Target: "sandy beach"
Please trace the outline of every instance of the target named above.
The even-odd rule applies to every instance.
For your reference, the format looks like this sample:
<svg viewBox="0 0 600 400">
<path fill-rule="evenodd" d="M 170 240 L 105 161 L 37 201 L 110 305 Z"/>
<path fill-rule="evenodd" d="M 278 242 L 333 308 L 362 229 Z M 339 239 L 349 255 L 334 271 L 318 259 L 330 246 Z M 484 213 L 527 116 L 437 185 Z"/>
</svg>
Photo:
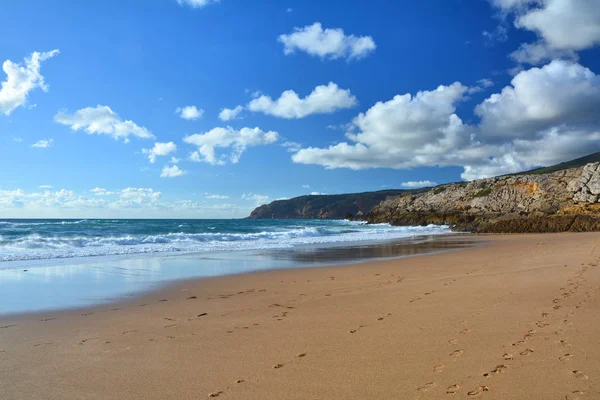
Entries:
<svg viewBox="0 0 600 400">
<path fill-rule="evenodd" d="M 439 399 L 456 398 L 515 399 L 600 399 L 600 296 L 600 233 L 487 236 L 474 237 L 483 243 L 476 248 L 423 256 L 343 266 L 281 270 L 186 281 L 132 300 L 93 308 L 0 318 L 0 398 L 5 399 L 390 399 Z"/>
</svg>

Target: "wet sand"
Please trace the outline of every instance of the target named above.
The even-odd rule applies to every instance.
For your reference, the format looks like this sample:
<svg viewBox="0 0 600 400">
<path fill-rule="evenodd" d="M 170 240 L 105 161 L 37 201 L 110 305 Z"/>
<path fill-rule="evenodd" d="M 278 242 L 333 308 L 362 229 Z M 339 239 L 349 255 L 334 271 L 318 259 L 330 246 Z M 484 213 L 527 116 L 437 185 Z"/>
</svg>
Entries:
<svg viewBox="0 0 600 400">
<path fill-rule="evenodd" d="M 458 398 L 513 399 L 600 399 L 600 342 L 597 337 L 600 330 L 600 233 L 570 234 L 487 236 L 476 238 L 487 245 L 453 252 L 343 266 L 281 270 L 185 281 L 130 301 L 86 309 L 0 318 L 0 399 L 202 399 L 439 399 Z"/>
</svg>

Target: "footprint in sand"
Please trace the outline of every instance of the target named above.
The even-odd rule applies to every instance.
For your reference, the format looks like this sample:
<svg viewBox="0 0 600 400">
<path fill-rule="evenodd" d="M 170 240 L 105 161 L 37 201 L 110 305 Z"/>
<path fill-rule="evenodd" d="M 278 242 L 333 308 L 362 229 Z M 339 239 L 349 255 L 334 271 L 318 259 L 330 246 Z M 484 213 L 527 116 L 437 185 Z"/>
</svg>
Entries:
<svg viewBox="0 0 600 400">
<path fill-rule="evenodd" d="M 441 364 L 439 365 L 437 365 L 433 367 L 433 371 L 437 373 L 438 373 L 442 372 L 445 368 L 445 365 Z"/>
<path fill-rule="evenodd" d="M 411 303 L 421 300 L 421 297 L 419 297 L 409 300 L 409 303 Z"/>
<path fill-rule="evenodd" d="M 509 353 L 504 353 L 503 358 L 503 359 L 508 361 L 509 360 L 513 360 L 513 355 Z"/>
<path fill-rule="evenodd" d="M 456 350 L 449 354 L 449 356 L 456 357 L 461 356 L 464 352 L 465 351 L 461 349 L 457 349 L 459 350 Z"/>
<path fill-rule="evenodd" d="M 458 343 L 458 340 L 453 338 L 452 338 L 448 340 L 448 343 L 452 345 L 454 345 Z"/>
<path fill-rule="evenodd" d="M 501 374 L 505 372 L 508 368 L 506 365 L 502 364 L 501 365 L 497 365 L 491 372 L 495 374 Z"/>
<path fill-rule="evenodd" d="M 8 325 L 0 326 L 0 329 L 6 329 L 18 326 L 15 324 L 10 324 L 12 325 Z"/>
<path fill-rule="evenodd" d="M 353 334 L 357 332 L 357 330 L 353 330 L 355 329 L 348 331 L 348 333 Z"/>
<path fill-rule="evenodd" d="M 459 385 L 455 384 L 450 386 L 449 386 L 446 391 L 446 394 L 451 395 L 452 395 L 456 394 L 459 390 L 460 389 Z"/>
<path fill-rule="evenodd" d="M 559 357 L 559 359 L 562 363 L 563 362 L 570 360 L 573 356 L 573 354 L 569 353 L 567 353 L 562 356 Z"/>
<path fill-rule="evenodd" d="M 217 391 L 219 392 L 214 392 L 209 394 L 208 397 L 210 398 L 214 398 L 219 396 L 224 393 L 222 392 L 224 391 Z"/>
<path fill-rule="evenodd" d="M 524 350 L 519 353 L 521 356 L 525 356 L 529 354 L 529 353 L 533 353 L 535 351 L 532 349 L 528 348 Z"/>
<path fill-rule="evenodd" d="M 526 343 L 526 341 L 524 340 L 520 340 L 512 344 L 512 346 L 516 346 Z"/>
<path fill-rule="evenodd" d="M 245 380 L 241 379 L 239 379 L 235 381 L 237 382 L 235 383 L 240 384 L 245 382 Z"/>
<path fill-rule="evenodd" d="M 577 379 L 584 380 L 588 380 L 588 376 L 582 372 L 578 370 L 573 370 L 572 372 L 575 376 Z"/>
<path fill-rule="evenodd" d="M 576 390 L 569 394 L 564 398 L 567 400 L 580 400 L 582 394 L 583 396 L 584 392 L 580 390 Z"/>
<path fill-rule="evenodd" d="M 41 322 L 45 322 L 55 320 L 56 318 L 57 317 L 54 317 L 50 318 L 46 318 L 41 320 Z"/>
<path fill-rule="evenodd" d="M 459 332 L 462 334 L 466 334 L 472 331 L 470 330 L 472 329 L 466 328 L 461 331 Z"/>
<path fill-rule="evenodd" d="M 437 385 L 433 382 L 429 382 L 422 386 L 417 389 L 417 390 L 421 392 L 425 392 L 431 389 Z"/>
<path fill-rule="evenodd" d="M 378 319 L 377 317 L 377 321 L 381 321 L 385 319 L 383 317 L 379 317 Z"/>
<path fill-rule="evenodd" d="M 283 367 L 285 365 L 281 364 L 277 364 L 272 367 L 275 369 L 279 369 Z"/>
<path fill-rule="evenodd" d="M 296 357 L 301 358 L 305 357 L 306 355 L 306 353 L 300 353 L 296 355 Z"/>
<path fill-rule="evenodd" d="M 476 389 L 468 392 L 467 395 L 471 397 L 475 397 L 479 396 L 483 393 L 490 390 L 489 389 L 487 386 L 480 386 Z"/>
</svg>

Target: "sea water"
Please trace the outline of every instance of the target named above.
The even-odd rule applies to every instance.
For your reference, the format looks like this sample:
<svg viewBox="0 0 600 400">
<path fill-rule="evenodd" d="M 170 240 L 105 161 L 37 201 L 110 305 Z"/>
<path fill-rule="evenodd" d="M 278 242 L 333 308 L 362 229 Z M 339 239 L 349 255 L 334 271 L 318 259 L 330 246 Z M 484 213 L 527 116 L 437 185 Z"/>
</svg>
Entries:
<svg viewBox="0 0 600 400">
<path fill-rule="evenodd" d="M 408 241 L 417 237 L 426 242 L 433 236 L 451 233 L 448 226 L 395 227 L 385 224 L 370 224 L 340 220 L 122 220 L 82 219 L 78 220 L 0 220 L 0 315 L 4 314 L 88 306 L 117 300 L 175 280 L 231 274 L 269 269 L 330 264 L 337 261 L 345 263 L 373 257 L 391 257 L 404 254 L 384 244 Z M 356 249 L 342 252 L 336 249 Z"/>
</svg>

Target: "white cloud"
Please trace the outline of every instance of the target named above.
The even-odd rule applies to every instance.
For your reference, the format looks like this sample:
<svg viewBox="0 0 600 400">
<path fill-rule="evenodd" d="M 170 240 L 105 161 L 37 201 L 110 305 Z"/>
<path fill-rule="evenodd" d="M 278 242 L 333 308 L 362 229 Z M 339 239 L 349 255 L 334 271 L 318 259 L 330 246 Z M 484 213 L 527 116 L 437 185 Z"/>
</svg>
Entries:
<svg viewBox="0 0 600 400">
<path fill-rule="evenodd" d="M 129 142 L 129 136 L 133 136 L 145 139 L 149 139 L 154 138 L 154 135 L 144 127 L 139 126 L 132 121 L 128 120 L 123 120 L 107 106 L 99 105 L 95 107 L 88 107 L 78 110 L 74 114 L 69 114 L 64 111 L 57 113 L 54 118 L 57 123 L 69 126 L 72 130 L 77 131 L 83 129 L 89 134 L 105 134 L 111 136 L 117 140 L 122 138 L 125 142 Z"/>
<path fill-rule="evenodd" d="M 323 193 L 314 191 L 310 193 L 310 195 L 315 196 L 326 195 L 326 193 Z"/>
<path fill-rule="evenodd" d="M 289 34 L 283 34 L 279 36 L 278 41 L 284 45 L 284 53 L 287 55 L 295 53 L 297 51 L 303 51 L 311 55 L 326 59 L 334 59 L 345 58 L 349 60 L 363 58 L 376 49 L 376 44 L 371 36 L 363 36 L 359 37 L 352 35 L 346 35 L 342 29 L 323 29 L 321 23 L 317 22 L 312 25 L 306 26 L 302 28 L 294 28 L 293 32 Z"/>
<path fill-rule="evenodd" d="M 196 106 L 193 105 L 177 108 L 175 113 L 179 114 L 182 119 L 189 120 L 195 120 L 200 119 L 203 115 L 205 111 L 202 109 L 198 109 Z"/>
<path fill-rule="evenodd" d="M 97 187 L 89 191 L 93 193 L 97 196 L 109 196 L 119 194 L 116 192 L 112 192 L 105 189 L 103 188 Z"/>
<path fill-rule="evenodd" d="M 427 180 L 423 181 L 414 181 L 402 182 L 401 185 L 404 188 L 408 188 L 413 189 L 417 188 L 430 187 L 436 186 L 438 184 L 435 182 Z"/>
<path fill-rule="evenodd" d="M 483 91 L 488 88 L 494 86 L 494 82 L 489 79 L 485 78 L 477 81 L 477 85 L 475 86 L 470 87 L 467 92 L 470 94 L 478 93 Z"/>
<path fill-rule="evenodd" d="M 310 185 L 305 184 L 301 186 L 304 188 L 309 189 L 310 187 Z"/>
<path fill-rule="evenodd" d="M 481 128 L 487 136 L 500 136 L 516 138 L 529 138 L 542 130 L 564 124 L 573 124 L 597 121 L 600 108 L 600 77 L 581 65 L 565 61 L 556 60 L 541 68 L 533 68 L 521 72 L 513 78 L 511 85 L 504 88 L 501 93 L 494 94 L 477 106 L 475 111 L 481 118 Z"/>
<path fill-rule="evenodd" d="M 494 31 L 489 31 L 485 30 L 481 33 L 487 43 L 485 44 L 492 45 L 498 42 L 505 42 L 508 38 L 508 31 L 506 27 L 502 25 L 498 25 Z"/>
<path fill-rule="evenodd" d="M 54 143 L 53 139 L 42 139 L 31 145 L 31 147 L 36 148 L 47 148 L 52 147 Z"/>
<path fill-rule="evenodd" d="M 41 62 L 53 57 L 60 52 L 56 49 L 49 52 L 33 52 L 30 57 L 26 57 L 23 64 L 13 62 L 9 60 L 4 61 L 2 68 L 6 75 L 6 80 L 1 83 L 0 94 L 0 112 L 8 116 L 14 110 L 18 107 L 26 105 L 28 96 L 30 92 L 37 88 L 47 91 L 48 87 L 44 81 L 44 77 L 40 74 Z"/>
<path fill-rule="evenodd" d="M 302 148 L 302 145 L 299 143 L 292 141 L 286 141 L 282 143 L 281 142 L 281 146 L 287 149 L 288 152 L 294 152 L 294 153 L 298 151 Z"/>
<path fill-rule="evenodd" d="M 220 0 L 176 0 L 179 5 L 182 6 L 188 6 L 192 8 L 202 8 L 206 6 L 211 4 L 215 4 L 220 2 Z"/>
<path fill-rule="evenodd" d="M 564 57 L 575 59 L 577 51 L 588 49 L 600 44 L 600 8 L 597 0 L 493 0 L 492 2 L 505 14 L 514 14 L 515 18 L 514 27 L 534 32 L 538 35 L 538 41 L 533 43 L 525 43 L 511 56 L 520 62 L 537 64 L 553 58 Z"/>
<path fill-rule="evenodd" d="M 169 162 L 173 164 L 178 164 L 181 160 L 180 158 L 172 157 L 171 158 Z"/>
<path fill-rule="evenodd" d="M 338 110 L 350 108 L 354 107 L 357 103 L 356 99 L 349 90 L 340 89 L 335 83 L 331 82 L 327 85 L 318 86 L 306 97 L 301 99 L 295 91 L 289 90 L 283 92 L 279 98 L 275 100 L 268 96 L 264 95 L 253 100 L 248 104 L 247 108 L 254 112 L 261 112 L 265 114 L 287 119 L 302 118 L 312 114 L 323 114 L 332 113 Z"/>
<path fill-rule="evenodd" d="M 348 132 L 345 136 L 355 144 L 344 142 L 325 148 L 305 148 L 293 155 L 293 161 L 298 163 L 323 165 L 329 168 L 345 168 L 358 169 L 378 167 L 404 168 L 436 162 L 452 153 L 455 148 L 463 147 L 470 137 L 460 118 L 455 114 L 456 104 L 463 99 L 468 88 L 457 82 L 449 86 L 441 86 L 432 91 L 424 91 L 417 93 L 414 97 L 409 94 L 398 95 L 388 102 L 378 102 L 365 113 L 359 114 L 353 121 L 353 128 L 358 129 L 359 133 Z"/>
<path fill-rule="evenodd" d="M 155 218 L 239 218 L 247 216 L 255 205 L 251 204 L 244 205 L 232 204 L 200 204 L 190 200 L 165 201 L 161 199 L 162 194 L 150 188 L 128 188 L 113 192 L 100 188 L 79 195 L 70 190 L 63 189 L 56 191 L 45 190 L 41 191 L 28 192 L 21 189 L 7 190 L 0 189 L 0 213 L 2 218 Z M 97 195 L 97 193 L 111 193 L 104 195 Z"/>
<path fill-rule="evenodd" d="M 54 187 L 50 185 L 40 185 L 39 188 L 42 189 L 51 189 Z"/>
<path fill-rule="evenodd" d="M 177 148 L 176 144 L 172 142 L 162 143 L 157 141 L 152 149 L 142 149 L 142 154 L 147 154 L 149 159 L 150 163 L 155 163 L 158 156 L 166 156 L 171 153 L 176 152 Z"/>
<path fill-rule="evenodd" d="M 205 198 L 207 199 L 222 200 L 229 199 L 230 197 L 225 195 L 213 194 L 205 193 Z"/>
<path fill-rule="evenodd" d="M 12 141 L 16 143 L 22 143 L 23 141 L 24 140 L 20 137 L 16 136 L 12 136 Z"/>
<path fill-rule="evenodd" d="M 424 166 L 460 166 L 464 168 L 463 178 L 467 180 L 494 175 L 516 172 L 543 165 L 549 165 L 575 158 L 600 150 L 600 117 L 597 111 L 600 107 L 600 77 L 579 64 L 557 60 L 543 67 L 520 71 L 500 93 L 493 94 L 475 108 L 475 113 L 481 118 L 478 126 L 465 125 L 456 113 L 456 104 L 463 99 L 468 89 L 459 83 L 429 91 L 419 92 L 416 96 L 402 95 L 384 103 L 378 103 L 354 119 L 354 129 L 346 134 L 350 142 L 343 142 L 324 148 L 304 148 L 292 156 L 293 162 L 322 165 L 328 168 L 345 168 L 360 169 L 381 167 L 402 169 Z"/>
<path fill-rule="evenodd" d="M 197 162 L 206 162 L 215 165 L 223 165 L 229 162 L 236 164 L 243 153 L 247 148 L 252 147 L 271 144 L 277 141 L 279 137 L 278 133 L 273 131 L 265 132 L 258 128 L 243 128 L 237 131 L 231 127 L 223 128 L 219 127 L 202 134 L 196 134 L 183 138 L 184 142 L 198 146 L 198 151 L 191 153 L 190 160 Z M 219 148 L 232 149 L 228 155 L 217 156 L 214 150 Z"/>
<path fill-rule="evenodd" d="M 245 200 L 251 201 L 255 203 L 256 206 L 259 206 L 265 204 L 269 201 L 269 196 L 267 195 L 263 195 L 251 193 L 247 194 L 243 194 L 241 198 Z"/>
<path fill-rule="evenodd" d="M 173 165 L 169 166 L 168 165 L 163 167 L 160 177 L 165 178 L 173 178 L 182 176 L 186 174 L 186 172 L 180 169 L 177 165 Z"/>
<path fill-rule="evenodd" d="M 223 108 L 219 114 L 219 119 L 223 121 L 227 121 L 237 119 L 239 115 L 243 110 L 244 108 L 239 105 L 232 109 L 227 108 Z"/>
</svg>

